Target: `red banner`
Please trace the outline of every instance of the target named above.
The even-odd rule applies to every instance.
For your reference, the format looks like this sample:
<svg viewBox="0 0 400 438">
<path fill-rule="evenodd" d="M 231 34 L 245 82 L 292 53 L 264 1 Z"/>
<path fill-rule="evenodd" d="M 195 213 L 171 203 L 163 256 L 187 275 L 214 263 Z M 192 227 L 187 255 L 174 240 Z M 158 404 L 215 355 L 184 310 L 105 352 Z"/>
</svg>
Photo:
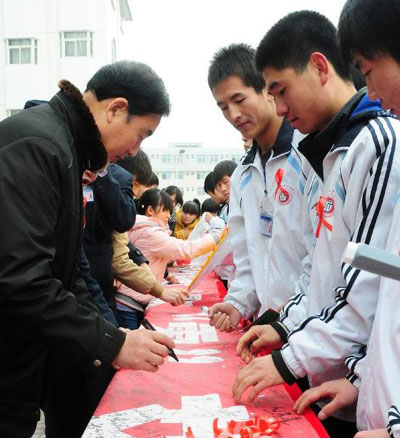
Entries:
<svg viewBox="0 0 400 438">
<path fill-rule="evenodd" d="M 295 384 L 291 387 L 280 385 L 267 389 L 258 396 L 253 404 L 236 404 L 231 395 L 231 386 L 238 372 L 245 365 L 235 353 L 236 343 L 241 333 L 221 333 L 208 325 L 208 315 L 202 310 L 202 306 L 209 306 L 220 300 L 219 280 L 209 275 L 191 295 L 192 300 L 183 306 L 173 307 L 158 300 L 156 305 L 151 306 L 147 313 L 147 318 L 156 329 L 167 334 L 174 339 L 176 345 L 175 352 L 179 359 L 179 363 L 170 357 L 157 373 L 121 370 L 115 376 L 85 432 L 83 438 L 121 438 L 125 437 L 148 438 L 185 438 L 188 431 L 196 438 L 214 438 L 216 423 L 220 429 L 227 428 L 231 421 L 244 425 L 252 419 L 260 417 L 264 418 L 275 417 L 281 425 L 276 433 L 276 438 L 328 438 L 327 434 L 310 409 L 305 416 L 296 414 L 292 409 L 294 401 L 301 393 Z"/>
</svg>

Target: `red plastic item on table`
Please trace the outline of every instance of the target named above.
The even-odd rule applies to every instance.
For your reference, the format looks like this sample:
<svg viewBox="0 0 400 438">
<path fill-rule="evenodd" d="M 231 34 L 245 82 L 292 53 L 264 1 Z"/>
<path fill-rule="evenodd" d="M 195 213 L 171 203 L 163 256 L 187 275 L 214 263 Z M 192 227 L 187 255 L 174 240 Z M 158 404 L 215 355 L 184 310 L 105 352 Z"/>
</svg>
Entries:
<svg viewBox="0 0 400 438">
<path fill-rule="evenodd" d="M 280 426 L 279 420 L 273 417 L 257 416 L 252 419 L 242 424 L 237 428 L 238 422 L 231 420 L 228 425 L 227 428 L 223 429 L 218 428 L 218 418 L 215 418 L 213 424 L 214 438 L 234 438 L 235 427 L 239 430 L 235 433 L 239 433 L 241 438 L 271 438 L 276 437 L 276 432 Z M 189 426 L 186 434 L 186 438 L 196 438 Z"/>
</svg>

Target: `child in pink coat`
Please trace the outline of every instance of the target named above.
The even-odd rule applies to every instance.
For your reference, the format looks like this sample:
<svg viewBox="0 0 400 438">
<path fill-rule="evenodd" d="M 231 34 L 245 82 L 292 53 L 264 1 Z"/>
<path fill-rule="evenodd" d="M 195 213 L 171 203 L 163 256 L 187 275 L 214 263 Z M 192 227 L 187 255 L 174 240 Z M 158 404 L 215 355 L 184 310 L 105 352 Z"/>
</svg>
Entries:
<svg viewBox="0 0 400 438">
<path fill-rule="evenodd" d="M 158 281 L 162 281 L 165 271 L 168 262 L 181 259 L 191 259 L 199 256 L 213 249 L 219 241 L 220 232 L 209 233 L 200 238 L 193 240 L 182 240 L 171 236 L 168 223 L 172 209 L 171 201 L 168 194 L 158 189 L 151 189 L 144 192 L 138 203 L 138 213 L 134 227 L 128 232 L 130 240 L 137 248 L 141 250 L 149 262 L 149 267 Z M 144 314 L 144 309 L 151 300 L 151 296 L 141 294 L 123 285 L 116 296 L 118 322 L 122 327 L 137 328 Z"/>
</svg>

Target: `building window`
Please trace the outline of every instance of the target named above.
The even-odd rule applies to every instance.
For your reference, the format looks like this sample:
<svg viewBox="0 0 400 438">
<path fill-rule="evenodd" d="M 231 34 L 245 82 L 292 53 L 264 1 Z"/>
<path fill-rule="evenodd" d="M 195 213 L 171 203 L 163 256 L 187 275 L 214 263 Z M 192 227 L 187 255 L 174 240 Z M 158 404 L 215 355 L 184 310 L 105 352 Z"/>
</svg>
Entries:
<svg viewBox="0 0 400 438">
<path fill-rule="evenodd" d="M 170 164 L 171 162 L 171 156 L 169 155 L 162 155 L 162 163 L 165 164 Z"/>
<path fill-rule="evenodd" d="M 167 172 L 163 172 L 161 176 L 162 181 L 163 180 L 165 180 L 169 179 L 169 173 Z"/>
<path fill-rule="evenodd" d="M 206 161 L 206 155 L 205 155 L 201 154 L 203 155 L 198 155 L 197 158 L 197 163 L 205 163 Z"/>
<path fill-rule="evenodd" d="M 93 33 L 88 31 L 70 31 L 66 32 L 61 32 L 61 57 L 86 57 L 90 56 L 93 57 Z"/>
<path fill-rule="evenodd" d="M 184 172 L 179 171 L 178 173 L 177 171 L 177 178 L 180 179 L 184 179 Z"/>
<path fill-rule="evenodd" d="M 8 64 L 37 64 L 37 40 L 32 38 L 27 39 L 8 39 L 7 42 Z"/>
<path fill-rule="evenodd" d="M 201 195 L 199 196 L 205 195 L 205 193 L 203 187 L 197 187 L 197 195 Z"/>
<path fill-rule="evenodd" d="M 204 178 L 208 175 L 207 174 L 206 172 L 197 172 L 197 180 L 201 180 L 206 179 Z"/>
<path fill-rule="evenodd" d="M 210 163 L 217 163 L 218 161 L 218 155 L 212 155 L 214 154 L 210 155 Z"/>
<path fill-rule="evenodd" d="M 176 163 L 179 164 L 183 164 L 183 157 L 184 159 L 183 155 L 177 155 L 176 158 Z"/>
<path fill-rule="evenodd" d="M 21 109 L 8 109 L 7 111 L 7 115 L 8 117 L 16 114 L 22 111 Z"/>
</svg>

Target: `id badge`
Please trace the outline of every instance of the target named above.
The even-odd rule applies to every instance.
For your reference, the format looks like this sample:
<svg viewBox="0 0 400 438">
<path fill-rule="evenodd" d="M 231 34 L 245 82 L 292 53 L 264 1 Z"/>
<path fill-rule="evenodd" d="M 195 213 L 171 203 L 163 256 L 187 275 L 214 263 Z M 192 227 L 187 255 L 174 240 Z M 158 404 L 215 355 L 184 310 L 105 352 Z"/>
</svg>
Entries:
<svg viewBox="0 0 400 438">
<path fill-rule="evenodd" d="M 273 220 L 273 216 L 268 214 L 264 212 L 260 213 L 260 219 L 259 230 L 261 234 L 267 237 L 271 237 L 272 235 Z"/>
<path fill-rule="evenodd" d="M 92 202 L 94 201 L 94 197 L 93 190 L 91 187 L 86 187 L 88 186 L 84 187 L 83 188 L 83 196 L 86 200 L 86 202 Z"/>
</svg>

